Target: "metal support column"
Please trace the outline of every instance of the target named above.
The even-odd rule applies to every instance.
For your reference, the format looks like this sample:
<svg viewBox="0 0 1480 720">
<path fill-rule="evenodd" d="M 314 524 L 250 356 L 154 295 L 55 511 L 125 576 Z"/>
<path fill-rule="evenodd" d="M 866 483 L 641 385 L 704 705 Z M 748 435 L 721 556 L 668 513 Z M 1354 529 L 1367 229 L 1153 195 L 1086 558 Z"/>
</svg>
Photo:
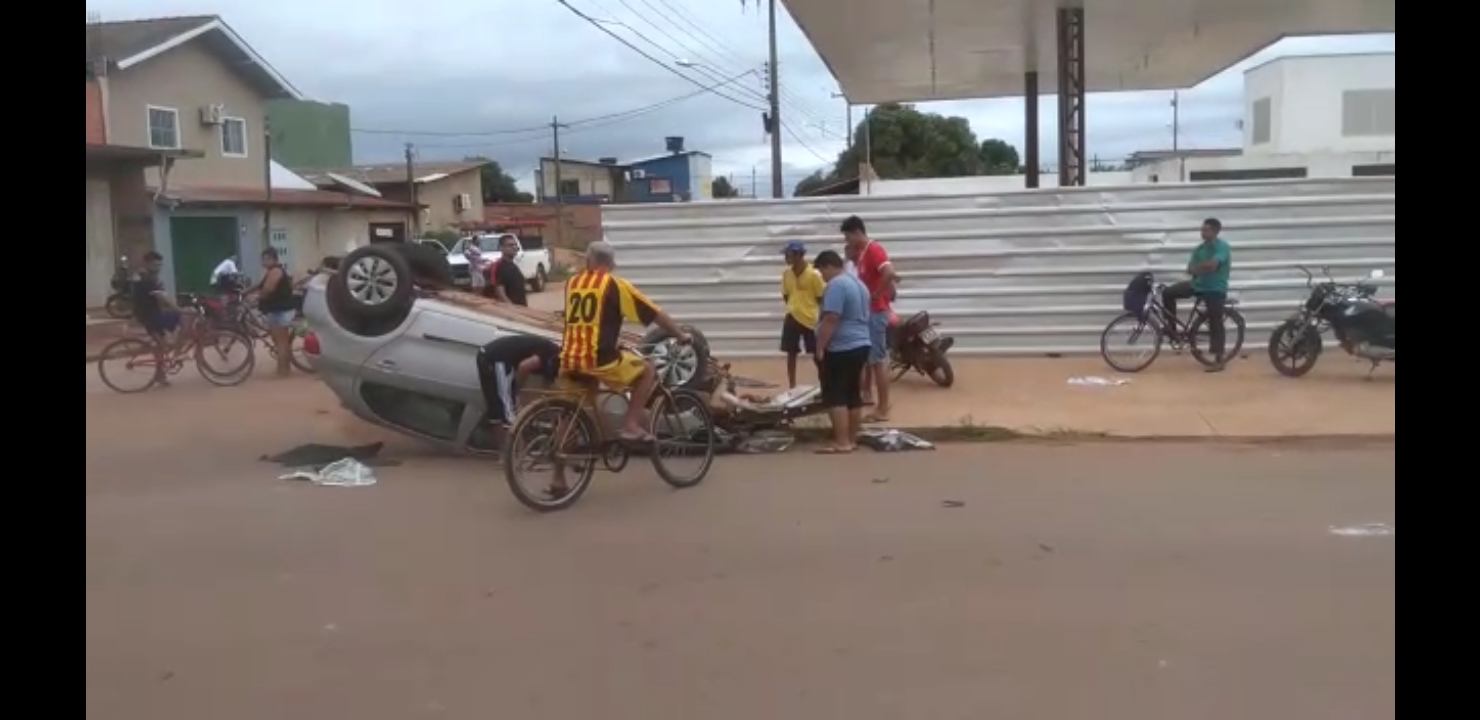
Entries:
<svg viewBox="0 0 1480 720">
<path fill-rule="evenodd" d="M 1085 185 L 1085 92 L 1084 11 L 1082 7 L 1062 8 L 1056 10 L 1058 102 L 1058 134 L 1059 186 L 1064 187 Z"/>
<path fill-rule="evenodd" d="M 1040 146 L 1039 123 L 1039 79 L 1037 71 L 1030 71 L 1025 74 L 1025 134 L 1024 138 L 1025 152 L 1025 188 L 1040 188 Z"/>
</svg>

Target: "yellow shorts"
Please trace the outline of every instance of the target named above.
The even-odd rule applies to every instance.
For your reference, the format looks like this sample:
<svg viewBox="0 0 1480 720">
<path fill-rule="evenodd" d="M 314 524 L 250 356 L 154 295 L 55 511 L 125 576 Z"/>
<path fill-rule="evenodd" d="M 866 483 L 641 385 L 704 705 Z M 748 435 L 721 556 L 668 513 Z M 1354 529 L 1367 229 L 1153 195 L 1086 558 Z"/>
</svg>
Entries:
<svg viewBox="0 0 1480 720">
<path fill-rule="evenodd" d="M 562 371 L 561 382 L 570 383 L 572 374 L 588 377 L 596 380 L 611 390 L 619 391 L 634 385 L 646 369 L 647 363 L 645 359 L 633 353 L 623 351 L 618 359 L 607 364 L 587 370 L 574 372 Z"/>
</svg>

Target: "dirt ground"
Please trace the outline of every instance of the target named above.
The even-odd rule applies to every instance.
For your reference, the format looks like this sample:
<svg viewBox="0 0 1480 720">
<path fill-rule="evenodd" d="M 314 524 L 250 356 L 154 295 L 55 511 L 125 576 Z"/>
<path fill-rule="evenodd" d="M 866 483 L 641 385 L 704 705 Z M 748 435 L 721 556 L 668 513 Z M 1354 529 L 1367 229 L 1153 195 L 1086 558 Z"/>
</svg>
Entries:
<svg viewBox="0 0 1480 720">
<path fill-rule="evenodd" d="M 1314 450 L 1267 446 L 1020 443 L 947 447 L 932 453 L 819 457 L 806 453 L 722 458 L 703 486 L 672 492 L 639 462 L 621 476 L 606 476 L 569 512 L 537 517 L 513 500 L 492 462 L 441 456 L 348 419 L 316 381 L 262 379 L 237 389 L 215 389 L 188 378 L 166 392 L 117 397 L 89 382 L 87 397 L 87 703 L 89 717 L 123 720 L 469 719 L 750 720 L 1115 719 L 1384 718 L 1395 717 L 1395 539 L 1332 536 L 1330 527 L 1395 521 L 1395 450 L 1390 444 Z M 376 487 L 337 490 L 275 479 L 279 469 L 256 459 L 304 442 L 346 443 L 388 438 L 386 454 L 403 464 L 380 469 Z"/>
</svg>

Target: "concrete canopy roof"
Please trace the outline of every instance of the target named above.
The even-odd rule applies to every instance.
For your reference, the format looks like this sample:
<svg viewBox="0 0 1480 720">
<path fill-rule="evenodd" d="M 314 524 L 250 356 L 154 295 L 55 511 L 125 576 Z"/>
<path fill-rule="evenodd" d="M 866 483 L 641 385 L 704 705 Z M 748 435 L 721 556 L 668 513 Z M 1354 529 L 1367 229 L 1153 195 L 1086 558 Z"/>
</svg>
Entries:
<svg viewBox="0 0 1480 720">
<path fill-rule="evenodd" d="M 1395 32 L 1395 0 L 849 0 L 846 12 L 839 12 L 839 0 L 781 0 L 834 75 L 850 103 L 860 104 L 1022 96 L 1025 72 L 1037 69 L 1042 92 L 1052 92 L 1056 85 L 1056 7 L 1084 6 L 1087 92 L 1181 89 L 1193 86 L 1284 36 Z"/>
</svg>

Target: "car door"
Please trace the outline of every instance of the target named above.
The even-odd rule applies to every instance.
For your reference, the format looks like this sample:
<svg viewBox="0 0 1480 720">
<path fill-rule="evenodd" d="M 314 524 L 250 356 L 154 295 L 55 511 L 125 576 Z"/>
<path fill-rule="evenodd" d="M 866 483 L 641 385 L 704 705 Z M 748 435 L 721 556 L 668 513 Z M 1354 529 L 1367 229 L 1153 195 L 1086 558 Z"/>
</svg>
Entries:
<svg viewBox="0 0 1480 720">
<path fill-rule="evenodd" d="M 484 404 L 478 382 L 475 362 L 478 350 L 499 333 L 490 320 L 470 311 L 435 302 L 420 301 L 418 312 L 403 332 L 380 348 L 366 361 L 361 394 L 368 406 L 387 423 L 415 434 L 446 442 L 462 444 L 482 415 Z"/>
</svg>

